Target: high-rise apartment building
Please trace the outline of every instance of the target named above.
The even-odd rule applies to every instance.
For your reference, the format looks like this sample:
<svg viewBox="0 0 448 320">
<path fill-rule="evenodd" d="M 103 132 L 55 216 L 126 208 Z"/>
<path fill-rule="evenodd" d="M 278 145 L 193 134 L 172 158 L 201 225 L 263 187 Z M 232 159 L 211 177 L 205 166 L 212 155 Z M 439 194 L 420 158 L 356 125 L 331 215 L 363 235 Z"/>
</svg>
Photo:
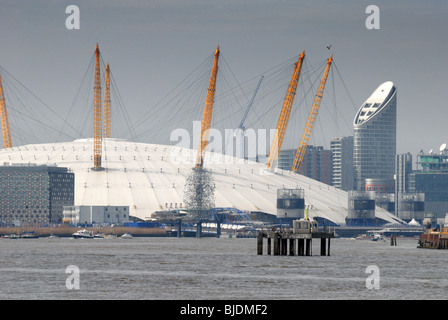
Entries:
<svg viewBox="0 0 448 320">
<path fill-rule="evenodd" d="M 384 183 L 389 184 L 392 180 L 391 190 L 394 188 L 393 182 L 395 167 L 396 141 L 397 90 L 392 81 L 388 81 L 381 84 L 363 104 L 357 113 L 354 119 L 354 154 L 355 190 L 365 190 L 365 179 L 374 179 L 378 183 L 378 179 L 384 179 Z"/>
</svg>

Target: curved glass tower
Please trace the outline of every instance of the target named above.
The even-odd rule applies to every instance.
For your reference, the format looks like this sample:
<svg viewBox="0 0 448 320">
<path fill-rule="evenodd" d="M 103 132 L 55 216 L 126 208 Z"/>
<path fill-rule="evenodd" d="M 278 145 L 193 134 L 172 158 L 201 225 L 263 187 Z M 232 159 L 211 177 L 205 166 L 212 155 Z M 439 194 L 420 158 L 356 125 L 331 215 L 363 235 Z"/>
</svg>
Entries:
<svg viewBox="0 0 448 320">
<path fill-rule="evenodd" d="M 390 80 L 381 84 L 364 103 L 357 113 L 354 119 L 354 154 L 355 190 L 365 190 L 365 179 L 384 179 L 385 182 L 393 180 L 396 149 L 396 121 L 397 107 L 396 100 L 397 90 Z"/>
</svg>

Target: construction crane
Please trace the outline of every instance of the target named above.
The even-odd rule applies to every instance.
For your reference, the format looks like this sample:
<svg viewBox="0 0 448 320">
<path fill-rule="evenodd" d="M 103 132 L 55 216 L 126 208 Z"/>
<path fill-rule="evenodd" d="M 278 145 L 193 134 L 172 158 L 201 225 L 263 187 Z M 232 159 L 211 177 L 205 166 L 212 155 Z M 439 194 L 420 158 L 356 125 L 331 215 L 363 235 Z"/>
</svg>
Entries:
<svg viewBox="0 0 448 320">
<path fill-rule="evenodd" d="M 300 168 L 303 162 L 304 156 L 306 152 L 307 147 L 314 125 L 319 109 L 325 87 L 329 72 L 333 60 L 333 56 L 332 54 L 330 58 L 329 58 L 323 75 L 321 81 L 314 99 L 312 107 L 309 113 L 307 121 L 300 142 L 299 146 L 297 150 L 292 168 L 292 171 L 297 172 Z"/>
<path fill-rule="evenodd" d="M 253 95 L 247 107 L 239 126 L 241 137 L 241 155 L 243 159 L 244 157 L 245 152 L 244 133 L 245 129 L 244 124 L 250 110 L 252 106 L 256 96 L 259 89 L 264 76 L 262 75 L 260 79 Z"/>
<path fill-rule="evenodd" d="M 104 118 L 103 137 L 106 138 L 110 138 L 111 136 L 111 107 L 110 86 L 110 70 L 109 63 L 107 63 L 105 75 L 105 89 L 104 110 Z"/>
<path fill-rule="evenodd" d="M 279 152 L 281 149 L 290 115 L 293 103 L 295 97 L 296 91 L 304 57 L 305 57 L 305 49 L 300 55 L 296 63 L 295 64 L 294 69 L 287 92 L 284 101 L 280 116 L 277 125 L 276 130 L 270 150 L 267 162 L 267 169 L 271 170 L 275 168 L 275 163 L 278 157 Z"/>
<path fill-rule="evenodd" d="M 11 134 L 9 124 L 5 99 L 5 97 L 3 89 L 1 75 L 0 78 L 0 112 L 2 129 L 4 145 L 4 148 L 11 148 L 12 146 Z"/>
<path fill-rule="evenodd" d="M 93 170 L 98 171 L 102 170 L 101 164 L 102 162 L 102 109 L 101 86 L 100 63 L 100 53 L 98 44 L 97 43 L 95 53 L 95 71 L 94 84 L 94 165 Z"/>
<path fill-rule="evenodd" d="M 200 140 L 199 141 L 195 166 L 195 168 L 203 168 L 205 154 L 206 148 L 208 144 L 209 132 L 211 121 L 213 108 L 214 98 L 216 86 L 216 81 L 218 69 L 218 61 L 220 52 L 219 49 L 219 44 L 214 54 L 214 60 L 211 74 L 209 84 L 203 115 L 201 126 Z"/>
</svg>

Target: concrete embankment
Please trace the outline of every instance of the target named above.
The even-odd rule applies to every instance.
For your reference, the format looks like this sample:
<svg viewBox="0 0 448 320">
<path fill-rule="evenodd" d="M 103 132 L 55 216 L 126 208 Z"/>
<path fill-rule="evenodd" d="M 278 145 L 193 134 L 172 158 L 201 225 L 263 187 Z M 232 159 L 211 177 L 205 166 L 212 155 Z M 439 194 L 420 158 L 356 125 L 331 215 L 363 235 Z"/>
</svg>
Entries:
<svg viewBox="0 0 448 320">
<path fill-rule="evenodd" d="M 3 236 L 13 234 L 21 235 L 25 233 L 33 233 L 39 237 L 43 237 L 52 235 L 62 237 L 70 237 L 77 231 L 84 228 L 80 227 L 62 226 L 58 227 L 0 227 L 0 236 Z M 100 228 L 85 228 L 86 229 L 95 233 L 102 233 L 106 235 L 115 235 L 120 236 L 125 233 L 129 233 L 136 237 L 165 236 L 171 236 L 171 234 L 166 230 L 162 228 L 151 228 L 129 227 L 104 227 Z"/>
</svg>

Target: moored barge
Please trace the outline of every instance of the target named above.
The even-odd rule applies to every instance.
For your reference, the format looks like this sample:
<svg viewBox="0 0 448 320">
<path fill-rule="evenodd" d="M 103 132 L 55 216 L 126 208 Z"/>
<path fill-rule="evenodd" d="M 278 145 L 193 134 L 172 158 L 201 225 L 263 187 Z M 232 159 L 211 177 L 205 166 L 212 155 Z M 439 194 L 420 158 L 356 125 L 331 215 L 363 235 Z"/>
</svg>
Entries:
<svg viewBox="0 0 448 320">
<path fill-rule="evenodd" d="M 441 249 L 448 249 L 448 228 L 441 228 L 441 230 L 428 229 L 423 233 L 420 235 L 418 243 L 418 248 Z"/>
</svg>

